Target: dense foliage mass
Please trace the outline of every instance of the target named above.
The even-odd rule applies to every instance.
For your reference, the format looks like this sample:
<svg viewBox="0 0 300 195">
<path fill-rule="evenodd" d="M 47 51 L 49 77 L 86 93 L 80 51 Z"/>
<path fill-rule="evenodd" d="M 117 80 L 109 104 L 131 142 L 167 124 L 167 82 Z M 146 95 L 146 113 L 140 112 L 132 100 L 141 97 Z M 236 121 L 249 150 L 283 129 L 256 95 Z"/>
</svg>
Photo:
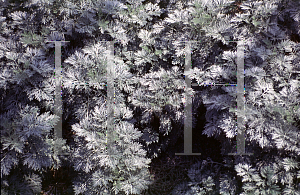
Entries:
<svg viewBox="0 0 300 195">
<path fill-rule="evenodd" d="M 116 1 L 90 0 L 0 0 L 0 98 L 1 162 L 1 194 L 145 194 L 242 194 L 270 194 L 300 194 L 300 2 L 296 0 L 123 0 Z M 237 83 L 237 45 L 235 41 L 244 41 L 245 107 L 245 127 L 246 151 L 254 155 L 227 155 L 236 152 L 236 119 L 239 114 L 236 110 L 236 86 L 205 85 L 211 83 Z M 62 43 L 62 65 L 63 139 L 54 136 L 54 128 L 60 119 L 54 112 L 54 91 L 55 44 L 46 40 L 71 41 Z M 111 77 L 114 83 L 114 127 L 112 148 L 113 156 L 107 153 L 109 87 Z M 184 125 L 191 125 L 193 129 L 193 152 L 201 152 L 201 156 L 174 156 L 184 149 L 183 139 Z M 189 124 L 184 124 L 184 109 L 187 102 L 187 95 L 192 97 L 193 119 Z M 186 41 L 191 41 L 192 68 L 185 72 Z M 108 41 L 114 41 L 113 59 L 109 58 Z M 187 78 L 200 85 L 189 89 L 185 82 Z M 113 61 L 114 76 L 108 74 L 107 66 Z M 56 154 L 58 148 L 69 155 Z"/>
</svg>

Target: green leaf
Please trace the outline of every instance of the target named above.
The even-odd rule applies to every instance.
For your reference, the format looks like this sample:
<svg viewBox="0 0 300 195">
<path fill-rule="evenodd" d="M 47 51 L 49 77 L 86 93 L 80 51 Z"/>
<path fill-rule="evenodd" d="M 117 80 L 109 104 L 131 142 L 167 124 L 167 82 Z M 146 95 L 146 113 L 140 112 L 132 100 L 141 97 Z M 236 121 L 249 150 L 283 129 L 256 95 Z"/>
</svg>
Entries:
<svg viewBox="0 0 300 195">
<path fill-rule="evenodd" d="M 106 135 L 100 132 L 95 132 L 101 137 L 105 137 Z"/>
<path fill-rule="evenodd" d="M 155 50 L 155 55 L 159 55 L 159 57 L 162 53 L 162 50 Z"/>
<path fill-rule="evenodd" d="M 20 38 L 21 44 L 22 42 L 25 46 L 29 45 L 36 46 L 40 44 L 42 41 L 43 43 L 43 38 L 40 36 L 36 34 L 30 32 L 29 34 L 29 32 L 26 32 L 21 34 L 22 36 L 21 40 Z"/>
</svg>

